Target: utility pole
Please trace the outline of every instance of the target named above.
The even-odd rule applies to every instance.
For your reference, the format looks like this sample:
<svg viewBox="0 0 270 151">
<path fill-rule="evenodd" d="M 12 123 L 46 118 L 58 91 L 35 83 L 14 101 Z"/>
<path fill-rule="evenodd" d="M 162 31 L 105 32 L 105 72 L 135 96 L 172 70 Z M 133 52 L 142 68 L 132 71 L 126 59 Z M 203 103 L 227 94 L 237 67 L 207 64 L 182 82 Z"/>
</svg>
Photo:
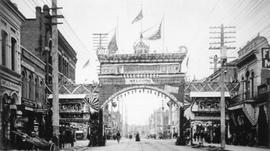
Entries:
<svg viewBox="0 0 270 151">
<path fill-rule="evenodd" d="M 58 33 L 57 24 L 61 24 L 57 22 L 57 18 L 63 18 L 62 14 L 58 16 L 57 13 L 57 9 L 61 9 L 57 7 L 57 0 L 52 0 L 52 24 L 52 48 L 51 52 L 52 60 L 52 80 L 53 86 L 52 93 L 53 97 L 52 104 L 52 122 L 54 143 L 55 143 L 57 147 L 59 145 L 58 141 L 59 143 L 59 99 L 58 76 L 59 71 L 58 70 Z"/>
<path fill-rule="evenodd" d="M 96 51 L 97 55 L 99 53 L 105 53 L 103 52 L 99 52 L 101 51 L 105 51 L 108 44 L 108 33 L 93 33 L 93 45 L 95 49 L 97 52 Z"/>
<path fill-rule="evenodd" d="M 210 29 L 219 29 L 220 31 L 209 32 L 211 33 L 209 34 L 218 34 L 218 37 L 209 37 L 212 39 L 218 39 L 221 41 L 214 42 L 209 44 L 215 45 L 217 44 L 220 46 L 216 47 L 211 47 L 208 49 L 216 50 L 220 50 L 220 54 L 221 72 L 220 81 L 221 91 L 220 110 L 220 115 L 221 133 L 221 150 L 224 150 L 225 148 L 226 140 L 225 136 L 226 132 L 225 133 L 226 127 L 226 116 L 225 109 L 226 111 L 225 94 L 225 77 L 224 73 L 225 67 L 227 60 L 227 50 L 230 49 L 235 49 L 235 47 L 231 47 L 225 46 L 225 43 L 233 43 L 236 41 L 225 41 L 225 39 L 234 38 L 236 37 L 229 36 L 225 36 L 225 34 L 236 33 L 235 31 L 228 31 L 226 32 L 223 30 L 228 29 L 235 29 L 235 27 L 233 26 L 223 26 L 223 23 L 221 26 L 215 27 L 210 27 Z"/>
<path fill-rule="evenodd" d="M 217 64 L 219 63 L 218 60 L 218 56 L 216 55 L 213 56 L 215 57 L 210 57 L 210 59 L 213 59 L 213 62 L 210 62 L 212 64 L 213 63 L 214 67 L 212 68 L 210 68 L 214 70 L 214 74 L 217 70 Z"/>
</svg>

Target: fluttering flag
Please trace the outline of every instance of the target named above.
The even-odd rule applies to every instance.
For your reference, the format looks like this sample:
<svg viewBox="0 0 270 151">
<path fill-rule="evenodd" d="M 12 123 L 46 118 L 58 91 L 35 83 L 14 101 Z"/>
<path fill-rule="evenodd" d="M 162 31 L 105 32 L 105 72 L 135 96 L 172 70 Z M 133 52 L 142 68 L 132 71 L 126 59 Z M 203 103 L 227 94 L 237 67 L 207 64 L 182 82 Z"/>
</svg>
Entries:
<svg viewBox="0 0 270 151">
<path fill-rule="evenodd" d="M 112 38 L 109 43 L 108 48 L 109 55 L 110 54 L 115 54 L 118 49 L 116 38 L 116 32 L 115 32 Z"/>
<path fill-rule="evenodd" d="M 188 56 L 186 63 L 186 66 L 188 69 L 189 65 L 189 58 Z"/>
<path fill-rule="evenodd" d="M 134 21 L 133 19 L 132 24 L 142 19 L 143 18 L 142 9 L 141 10 L 137 16 L 136 17 L 135 19 L 134 17 Z"/>
<path fill-rule="evenodd" d="M 161 39 L 161 27 L 162 23 L 160 23 L 158 30 L 151 36 L 146 39 L 150 40 L 156 40 Z"/>
<path fill-rule="evenodd" d="M 87 67 L 89 64 L 90 60 L 88 59 L 83 66 L 83 68 Z"/>
</svg>

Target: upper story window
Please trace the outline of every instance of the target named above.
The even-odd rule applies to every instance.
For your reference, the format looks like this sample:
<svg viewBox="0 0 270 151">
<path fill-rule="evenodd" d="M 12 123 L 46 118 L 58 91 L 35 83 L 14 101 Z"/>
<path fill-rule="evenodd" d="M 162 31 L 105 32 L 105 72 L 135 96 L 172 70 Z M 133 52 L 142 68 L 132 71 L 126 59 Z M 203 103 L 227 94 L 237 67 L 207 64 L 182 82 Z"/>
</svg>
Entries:
<svg viewBox="0 0 270 151">
<path fill-rule="evenodd" d="M 16 39 L 12 38 L 11 39 L 11 69 L 14 70 L 15 70 L 16 62 L 16 53 L 17 43 Z"/>
<path fill-rule="evenodd" d="M 7 57 L 7 40 L 8 34 L 4 31 L 2 29 L 1 34 L 1 53 L 2 51 L 1 55 L 2 65 L 6 66 L 7 62 L 6 55 Z"/>
</svg>

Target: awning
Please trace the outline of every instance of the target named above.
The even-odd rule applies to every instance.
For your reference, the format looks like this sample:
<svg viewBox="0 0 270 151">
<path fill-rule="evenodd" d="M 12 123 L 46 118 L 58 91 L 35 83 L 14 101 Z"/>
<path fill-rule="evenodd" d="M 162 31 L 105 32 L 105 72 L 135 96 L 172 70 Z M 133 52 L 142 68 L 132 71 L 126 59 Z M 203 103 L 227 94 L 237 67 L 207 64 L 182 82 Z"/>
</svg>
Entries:
<svg viewBox="0 0 270 151">
<path fill-rule="evenodd" d="M 193 92 L 191 91 L 190 93 L 190 97 L 221 97 L 221 92 L 214 91 L 210 92 Z M 225 92 L 225 97 L 230 97 L 230 96 L 229 92 Z"/>
<path fill-rule="evenodd" d="M 59 99 L 83 99 L 87 97 L 87 94 L 59 94 Z M 48 97 L 48 99 L 52 99 L 53 97 L 53 96 L 51 93 Z"/>
</svg>

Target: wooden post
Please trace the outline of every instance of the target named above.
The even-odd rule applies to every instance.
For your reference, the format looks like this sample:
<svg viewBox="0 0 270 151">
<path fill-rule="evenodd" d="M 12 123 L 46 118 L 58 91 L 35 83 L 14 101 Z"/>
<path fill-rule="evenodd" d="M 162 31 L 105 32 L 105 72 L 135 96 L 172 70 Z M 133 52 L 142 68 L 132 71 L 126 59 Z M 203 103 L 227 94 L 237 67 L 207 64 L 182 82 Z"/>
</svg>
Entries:
<svg viewBox="0 0 270 151">
<path fill-rule="evenodd" d="M 52 80 L 53 88 L 52 92 L 53 96 L 52 109 L 52 120 L 53 134 L 54 142 L 58 147 L 59 137 L 59 99 L 58 76 L 58 38 L 57 19 L 57 0 L 52 0 L 52 42 L 52 48 L 51 52 L 52 60 Z"/>
</svg>

